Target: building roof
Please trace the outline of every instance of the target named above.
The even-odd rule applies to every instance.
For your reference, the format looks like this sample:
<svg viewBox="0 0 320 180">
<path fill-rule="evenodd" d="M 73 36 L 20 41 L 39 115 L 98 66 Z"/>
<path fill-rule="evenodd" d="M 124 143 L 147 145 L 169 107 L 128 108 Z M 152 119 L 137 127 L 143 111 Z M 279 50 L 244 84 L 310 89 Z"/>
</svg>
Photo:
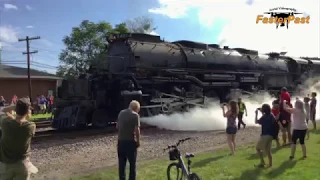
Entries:
<svg viewBox="0 0 320 180">
<path fill-rule="evenodd" d="M 28 78 L 27 72 L 27 68 L 12 66 L 0 64 L 0 79 L 3 78 L 15 78 L 21 79 Z M 57 79 L 55 80 L 61 79 L 61 78 L 49 73 L 36 70 L 32 69 L 30 69 L 30 77 L 36 79 Z"/>
</svg>

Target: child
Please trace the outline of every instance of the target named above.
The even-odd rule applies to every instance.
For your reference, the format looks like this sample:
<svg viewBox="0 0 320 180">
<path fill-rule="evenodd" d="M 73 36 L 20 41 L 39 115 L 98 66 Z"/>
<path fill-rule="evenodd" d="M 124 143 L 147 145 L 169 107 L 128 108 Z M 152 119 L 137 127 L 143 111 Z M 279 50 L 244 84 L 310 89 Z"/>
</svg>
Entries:
<svg viewBox="0 0 320 180">
<path fill-rule="evenodd" d="M 260 124 L 261 126 L 261 131 L 262 129 L 261 135 L 256 147 L 257 153 L 259 155 L 260 159 L 260 163 L 257 167 L 263 167 L 266 165 L 265 164 L 262 152 L 263 151 L 266 153 L 268 158 L 269 164 L 267 167 L 272 167 L 272 156 L 271 152 L 272 142 L 276 133 L 276 130 L 274 125 L 276 121 L 272 113 L 271 114 L 271 109 L 270 105 L 266 104 L 263 104 L 261 109 L 259 108 L 257 109 L 255 113 L 256 113 L 255 120 L 256 124 Z M 258 109 L 259 111 L 260 109 L 263 114 L 263 116 L 258 120 L 257 115 L 258 117 Z"/>
<path fill-rule="evenodd" d="M 312 92 L 311 96 L 310 109 L 310 119 L 313 125 L 314 129 L 315 131 L 316 129 L 316 108 L 317 102 L 316 98 L 317 94 L 316 92 Z"/>
<path fill-rule="evenodd" d="M 306 120 L 307 124 L 308 124 L 310 117 L 310 107 L 309 100 L 310 102 L 309 94 L 308 96 L 304 98 L 304 105 L 306 113 Z M 310 134 L 308 130 L 307 131 L 307 135 L 306 140 L 308 140 L 310 136 Z"/>
<path fill-rule="evenodd" d="M 276 140 L 277 148 L 280 148 L 280 143 L 278 135 L 279 134 L 279 130 L 283 128 L 281 122 L 279 120 L 279 101 L 275 100 L 274 102 L 273 100 L 272 106 L 273 104 L 272 110 L 272 114 L 274 115 L 277 125 L 275 131 L 276 131 L 275 133 L 274 140 Z"/>
</svg>

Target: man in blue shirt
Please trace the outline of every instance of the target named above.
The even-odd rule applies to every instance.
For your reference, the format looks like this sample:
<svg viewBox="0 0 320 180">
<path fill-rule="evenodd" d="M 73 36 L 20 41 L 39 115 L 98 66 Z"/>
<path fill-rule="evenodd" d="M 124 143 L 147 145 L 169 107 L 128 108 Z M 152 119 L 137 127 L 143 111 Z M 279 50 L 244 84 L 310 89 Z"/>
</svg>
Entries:
<svg viewBox="0 0 320 180">
<path fill-rule="evenodd" d="M 271 112 L 271 106 L 267 104 L 263 104 L 262 107 L 257 109 L 256 112 L 255 120 L 256 124 L 260 124 L 261 126 L 261 136 L 257 144 L 256 149 L 261 161 L 259 165 L 257 166 L 261 167 L 265 167 L 265 163 L 262 152 L 263 150 L 267 155 L 269 163 L 268 167 L 272 167 L 272 155 L 271 153 L 272 141 L 276 131 L 276 122 L 275 118 Z M 258 110 L 262 111 L 263 116 L 258 120 L 257 115 L 258 117 Z"/>
<path fill-rule="evenodd" d="M 46 99 L 43 95 L 41 96 L 39 102 L 40 100 L 39 105 L 40 109 L 40 113 L 43 114 L 46 112 L 46 108 L 47 100 Z"/>
</svg>

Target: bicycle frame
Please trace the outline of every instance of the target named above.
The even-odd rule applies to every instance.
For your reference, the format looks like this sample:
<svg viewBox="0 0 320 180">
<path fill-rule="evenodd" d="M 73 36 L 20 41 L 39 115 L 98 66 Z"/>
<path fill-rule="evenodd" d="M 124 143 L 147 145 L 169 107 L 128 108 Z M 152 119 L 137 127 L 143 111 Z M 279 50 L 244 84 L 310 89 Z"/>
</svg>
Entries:
<svg viewBox="0 0 320 180">
<path fill-rule="evenodd" d="M 181 180 L 183 176 L 184 178 L 184 180 L 188 180 L 191 178 L 195 179 L 193 178 L 199 179 L 198 175 L 191 172 L 191 165 L 192 161 L 190 159 L 195 156 L 191 154 L 190 155 L 186 155 L 187 163 L 187 168 L 184 159 L 184 158 L 178 148 L 179 144 L 187 140 L 191 139 L 192 138 L 187 138 L 185 139 L 180 140 L 174 145 L 168 146 L 168 147 L 164 149 L 164 151 L 169 150 L 169 157 L 170 161 L 175 161 L 168 166 L 167 173 L 168 179 L 171 179 L 170 175 L 170 171 L 171 167 L 176 167 L 180 169 L 181 169 L 182 173 L 181 174 Z M 180 176 L 176 177 L 179 178 L 179 177 Z M 179 172 L 178 175 L 180 174 Z M 193 177 L 190 177 L 191 176 Z"/>
<path fill-rule="evenodd" d="M 188 160 L 187 164 L 188 162 L 188 166 L 187 168 L 184 162 L 183 158 L 180 154 L 178 161 L 178 162 L 181 167 L 183 174 L 186 178 L 188 178 L 190 173 L 190 167 L 191 161 L 189 158 Z"/>
</svg>

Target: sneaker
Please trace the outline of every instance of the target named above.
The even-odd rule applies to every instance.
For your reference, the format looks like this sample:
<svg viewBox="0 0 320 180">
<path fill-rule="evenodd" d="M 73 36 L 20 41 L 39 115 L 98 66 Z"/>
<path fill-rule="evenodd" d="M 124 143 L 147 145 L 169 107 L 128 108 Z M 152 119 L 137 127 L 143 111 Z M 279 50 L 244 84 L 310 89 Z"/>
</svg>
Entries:
<svg viewBox="0 0 320 180">
<path fill-rule="evenodd" d="M 289 160 L 293 160 L 294 158 L 295 157 L 291 156 L 290 155 Z"/>
</svg>

